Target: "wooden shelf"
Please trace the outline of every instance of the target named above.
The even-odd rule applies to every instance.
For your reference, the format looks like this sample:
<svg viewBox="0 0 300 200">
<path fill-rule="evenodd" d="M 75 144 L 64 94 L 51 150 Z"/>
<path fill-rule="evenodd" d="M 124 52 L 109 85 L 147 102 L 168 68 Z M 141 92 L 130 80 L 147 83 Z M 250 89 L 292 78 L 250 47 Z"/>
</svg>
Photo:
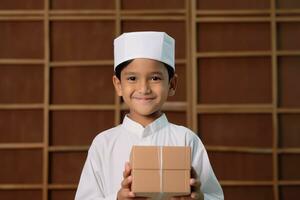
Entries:
<svg viewBox="0 0 300 200">
<path fill-rule="evenodd" d="M 121 15 L 120 18 L 122 20 L 127 20 L 144 21 L 183 21 L 187 18 L 184 16 L 179 16 L 175 15 L 171 16 L 160 16 L 156 15 L 152 16 L 142 16 L 136 15 L 138 16 L 126 15 Z"/>
<path fill-rule="evenodd" d="M 300 17 L 277 17 L 276 20 L 278 22 L 300 22 Z"/>
<path fill-rule="evenodd" d="M 271 181 L 237 181 L 231 180 L 233 181 L 220 181 L 220 184 L 223 186 L 273 186 L 274 183 Z"/>
<path fill-rule="evenodd" d="M 300 108 L 278 108 L 277 110 L 279 114 L 285 114 L 283 113 L 292 114 L 300 114 Z"/>
<path fill-rule="evenodd" d="M 45 146 L 44 145 L 43 143 L 0 143 L 0 150 L 5 149 L 15 150 L 24 149 L 41 149 Z"/>
<path fill-rule="evenodd" d="M 238 51 L 236 52 L 197 52 L 196 55 L 197 58 L 211 58 L 234 57 L 263 57 L 272 56 L 271 51 Z"/>
<path fill-rule="evenodd" d="M 44 19 L 44 17 L 42 16 L 22 16 L 18 15 L 14 16 L 7 16 L 3 15 L 1 16 L 0 14 L 0 22 L 3 21 L 43 21 Z"/>
<path fill-rule="evenodd" d="M 278 56 L 300 56 L 300 51 L 284 51 L 280 50 L 282 51 L 277 51 L 276 54 Z"/>
<path fill-rule="evenodd" d="M 272 113 L 273 111 L 273 106 L 270 104 L 254 104 L 250 105 L 244 104 L 239 105 L 235 104 L 234 105 L 226 104 L 228 105 L 212 104 L 198 104 L 197 107 L 197 112 L 200 113 Z"/>
<path fill-rule="evenodd" d="M 14 110 L 19 109 L 17 110 L 26 109 L 42 109 L 44 108 L 44 104 L 0 104 L 0 110 Z"/>
<path fill-rule="evenodd" d="M 116 13 L 116 11 L 114 10 L 81 10 L 60 10 L 56 9 L 54 10 L 49 10 L 49 16 L 66 16 L 70 15 L 75 16 L 86 15 L 90 16 L 91 15 L 115 15 Z"/>
<path fill-rule="evenodd" d="M 115 105 L 90 105 L 92 104 L 84 105 L 65 105 L 67 104 L 61 105 L 55 105 L 51 104 L 53 105 L 49 105 L 49 110 L 55 111 L 56 110 L 113 110 L 115 109 Z"/>
<path fill-rule="evenodd" d="M 282 180 L 277 183 L 281 186 L 300 186 L 300 180 L 286 181 Z"/>
<path fill-rule="evenodd" d="M 186 10 L 184 9 L 169 9 L 161 10 L 157 9 L 153 10 L 148 10 L 142 9 L 144 10 L 122 10 L 120 11 L 120 15 L 169 15 L 184 15 L 186 14 Z"/>
<path fill-rule="evenodd" d="M 238 147 L 220 146 L 216 146 L 206 145 L 206 149 L 209 151 L 216 152 L 232 152 L 247 153 L 264 154 L 272 154 L 273 150 L 270 148 L 266 148 L 248 147 Z"/>
<path fill-rule="evenodd" d="M 240 16 L 247 15 L 245 16 L 251 15 L 255 15 L 253 16 L 260 15 L 270 15 L 270 10 L 266 10 L 262 9 L 260 10 L 197 10 L 196 13 L 198 15 L 206 15 L 219 16 L 217 15 L 225 16 L 229 16 L 227 15 L 234 16 Z"/>
<path fill-rule="evenodd" d="M 0 59 L 0 64 L 20 64 L 24 65 L 31 64 L 44 64 L 45 62 L 44 60 L 40 59 Z"/>
<path fill-rule="evenodd" d="M 277 14 L 300 14 L 300 9 L 279 9 L 274 12 Z"/>
<path fill-rule="evenodd" d="M 278 148 L 277 152 L 280 154 L 300 154 L 300 147 L 298 148 Z"/>
<path fill-rule="evenodd" d="M 49 184 L 48 187 L 49 190 L 64 190 L 69 189 L 67 190 L 71 189 L 75 189 L 74 190 L 77 188 L 77 184 Z"/>
<path fill-rule="evenodd" d="M 30 190 L 43 189 L 43 185 L 41 184 L 0 184 L 0 190 Z"/>
<path fill-rule="evenodd" d="M 49 152 L 79 152 L 84 151 L 82 152 L 88 151 L 89 147 L 90 146 L 49 146 Z"/>
<path fill-rule="evenodd" d="M 218 22 L 227 23 L 231 23 L 242 22 L 246 23 L 259 22 L 270 22 L 271 20 L 271 18 L 269 17 L 199 17 L 195 19 L 198 24 L 199 22 L 204 23 L 220 23 Z"/>
</svg>

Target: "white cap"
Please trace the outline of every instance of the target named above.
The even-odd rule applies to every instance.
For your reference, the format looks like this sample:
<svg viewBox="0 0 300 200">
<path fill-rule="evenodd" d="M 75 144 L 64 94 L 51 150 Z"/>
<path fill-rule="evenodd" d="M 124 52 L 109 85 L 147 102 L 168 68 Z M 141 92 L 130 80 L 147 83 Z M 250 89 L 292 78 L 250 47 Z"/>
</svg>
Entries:
<svg viewBox="0 0 300 200">
<path fill-rule="evenodd" d="M 164 32 L 144 31 L 146 32 L 134 32 L 124 33 L 118 37 L 114 41 L 114 71 L 118 65 L 126 61 L 137 58 L 147 58 L 156 60 L 164 63 L 170 66 L 175 70 L 175 40 Z"/>
</svg>

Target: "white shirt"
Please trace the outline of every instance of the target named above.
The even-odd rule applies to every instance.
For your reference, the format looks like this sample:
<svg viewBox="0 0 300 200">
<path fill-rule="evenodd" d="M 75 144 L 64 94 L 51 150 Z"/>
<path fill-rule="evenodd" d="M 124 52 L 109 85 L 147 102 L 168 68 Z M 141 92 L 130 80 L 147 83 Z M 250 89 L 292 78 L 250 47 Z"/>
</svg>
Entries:
<svg viewBox="0 0 300 200">
<path fill-rule="evenodd" d="M 207 153 L 204 146 L 197 135 L 190 130 L 184 127 L 169 123 L 164 113 L 161 117 L 145 127 L 125 116 L 122 124 L 111 129 L 107 130 L 96 136 L 88 152 L 88 156 L 83 169 L 75 198 L 75 200 L 117 200 L 117 193 L 120 189 L 123 178 L 123 174 L 125 162 L 129 160 L 130 151 L 133 145 L 164 146 L 190 146 L 192 153 L 192 166 L 200 179 L 201 185 L 201 190 L 204 195 L 204 200 L 223 200 L 224 198 L 222 189 L 215 176 L 209 161 Z"/>
</svg>

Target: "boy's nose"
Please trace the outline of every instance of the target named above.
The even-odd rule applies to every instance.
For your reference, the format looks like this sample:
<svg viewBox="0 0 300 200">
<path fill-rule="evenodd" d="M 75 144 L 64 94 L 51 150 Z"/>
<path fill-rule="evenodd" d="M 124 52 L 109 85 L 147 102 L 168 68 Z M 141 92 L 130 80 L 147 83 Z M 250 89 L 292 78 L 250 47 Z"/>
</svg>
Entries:
<svg viewBox="0 0 300 200">
<path fill-rule="evenodd" d="M 146 81 L 141 81 L 141 83 L 139 85 L 139 92 L 142 94 L 147 94 L 151 93 L 151 90 L 148 82 Z"/>
</svg>

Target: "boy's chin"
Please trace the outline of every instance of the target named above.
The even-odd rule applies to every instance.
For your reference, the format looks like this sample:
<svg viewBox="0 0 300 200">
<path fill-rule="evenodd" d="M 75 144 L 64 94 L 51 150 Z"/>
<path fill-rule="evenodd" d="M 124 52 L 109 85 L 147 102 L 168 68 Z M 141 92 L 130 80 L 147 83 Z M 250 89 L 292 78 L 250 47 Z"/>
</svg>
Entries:
<svg viewBox="0 0 300 200">
<path fill-rule="evenodd" d="M 135 112 L 137 113 L 136 114 L 142 117 L 153 117 L 160 114 L 161 113 L 160 110 L 139 110 Z"/>
</svg>

